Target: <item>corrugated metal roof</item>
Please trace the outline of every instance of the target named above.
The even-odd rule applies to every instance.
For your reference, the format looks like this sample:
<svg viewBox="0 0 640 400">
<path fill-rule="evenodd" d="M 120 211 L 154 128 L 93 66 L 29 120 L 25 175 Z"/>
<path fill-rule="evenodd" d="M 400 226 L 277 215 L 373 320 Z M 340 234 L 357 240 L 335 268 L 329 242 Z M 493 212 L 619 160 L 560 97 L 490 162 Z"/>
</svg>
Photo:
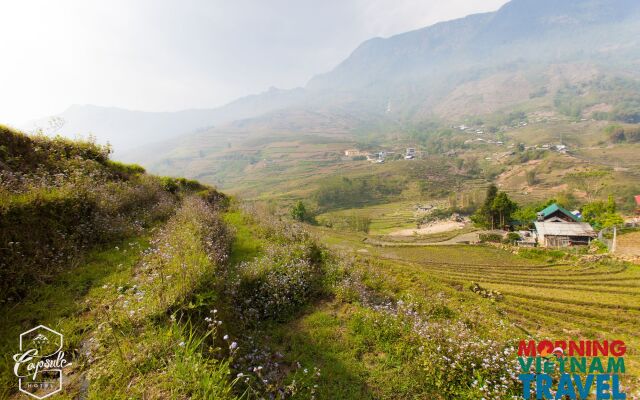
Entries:
<svg viewBox="0 0 640 400">
<path fill-rule="evenodd" d="M 534 222 L 538 235 L 563 236 L 584 236 L 595 237 L 596 233 L 592 227 L 588 223 L 568 222 Z"/>
<path fill-rule="evenodd" d="M 546 218 L 550 215 L 557 211 L 559 211 L 573 219 L 575 221 L 579 221 L 579 217 L 578 217 L 566 209 L 562 207 L 556 203 L 554 203 L 542 210 L 540 213 Z"/>
</svg>

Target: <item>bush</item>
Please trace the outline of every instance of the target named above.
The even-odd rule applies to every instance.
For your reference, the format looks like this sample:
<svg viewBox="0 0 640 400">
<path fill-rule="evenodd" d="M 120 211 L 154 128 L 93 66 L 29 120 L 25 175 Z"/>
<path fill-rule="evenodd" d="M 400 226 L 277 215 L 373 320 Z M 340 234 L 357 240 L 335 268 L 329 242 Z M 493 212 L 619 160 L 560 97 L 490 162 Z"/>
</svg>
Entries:
<svg viewBox="0 0 640 400">
<path fill-rule="evenodd" d="M 510 232 L 506 235 L 508 236 L 505 238 L 506 243 L 510 244 L 514 244 L 518 241 L 521 240 L 521 236 L 518 233 L 514 232 Z"/>
<path fill-rule="evenodd" d="M 287 245 L 272 245 L 267 248 L 264 255 L 251 262 L 245 262 L 238 266 L 236 277 L 232 279 L 229 289 L 229 293 L 235 300 L 236 311 L 243 324 L 252 325 L 266 320 L 285 321 L 290 318 L 317 293 L 321 290 L 322 272 L 320 257 L 320 250 L 312 243 L 291 243 Z"/>
<path fill-rule="evenodd" d="M 205 190 L 209 188 L 206 186 L 201 184 L 197 181 L 184 178 L 162 177 L 160 179 L 163 188 L 167 191 L 174 194 L 180 191 L 193 192 Z"/>
<path fill-rule="evenodd" d="M 305 221 L 308 217 L 306 208 L 303 202 L 302 201 L 298 201 L 293 207 L 291 210 L 291 217 L 295 220 L 300 222 Z"/>
<path fill-rule="evenodd" d="M 482 233 L 484 234 L 479 234 L 479 238 L 480 242 L 502 243 L 502 235 L 494 233 Z"/>
<path fill-rule="evenodd" d="M 258 219 L 256 209 L 246 209 L 247 218 L 252 218 L 258 226 L 256 232 L 267 244 L 262 255 L 250 262 L 243 262 L 230 272 L 226 282 L 226 291 L 242 324 L 252 326 L 267 320 L 284 321 L 290 318 L 302 307 L 323 290 L 325 254 L 306 231 L 299 225 L 279 220 L 272 216 L 260 214 Z"/>
<path fill-rule="evenodd" d="M 109 160 L 107 166 L 115 172 L 121 175 L 122 178 L 127 179 L 133 176 L 143 174 L 147 171 L 143 167 L 137 164 L 127 164 L 111 160 Z"/>
<path fill-rule="evenodd" d="M 183 201 L 182 205 L 152 240 L 153 249 L 145 254 L 141 263 L 140 274 L 151 277 L 155 282 L 160 281 L 159 285 L 151 286 L 146 290 L 151 303 L 146 305 L 147 310 L 156 310 L 160 312 L 175 304 L 183 302 L 209 277 L 213 276 L 218 268 L 226 264 L 229 257 L 232 235 L 213 207 L 198 197 L 188 197 Z"/>
</svg>

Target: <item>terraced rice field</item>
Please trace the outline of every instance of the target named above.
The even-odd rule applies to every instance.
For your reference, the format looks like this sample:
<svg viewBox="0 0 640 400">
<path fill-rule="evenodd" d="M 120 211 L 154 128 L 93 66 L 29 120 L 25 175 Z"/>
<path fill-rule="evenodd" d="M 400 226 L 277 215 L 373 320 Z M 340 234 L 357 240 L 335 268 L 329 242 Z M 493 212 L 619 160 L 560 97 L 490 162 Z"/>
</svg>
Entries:
<svg viewBox="0 0 640 400">
<path fill-rule="evenodd" d="M 370 246 L 363 248 L 362 242 L 340 240 L 335 237 L 331 240 L 343 246 L 360 247 L 358 253 L 378 260 L 385 264 L 380 273 L 388 275 L 390 281 L 405 279 L 420 287 L 419 291 L 432 290 L 437 283 L 466 293 L 473 281 L 485 288 L 500 291 L 504 298 L 493 303 L 493 308 L 513 325 L 514 337 L 523 338 L 530 337 L 556 339 L 622 339 L 628 344 L 627 368 L 629 376 L 636 380 L 632 385 L 638 386 L 640 373 L 640 338 L 638 324 L 640 320 L 640 266 L 629 263 L 615 262 L 588 263 L 570 259 L 551 259 L 547 257 L 526 258 L 497 248 L 480 246 L 378 247 Z M 491 301 L 478 296 L 475 304 Z"/>
</svg>

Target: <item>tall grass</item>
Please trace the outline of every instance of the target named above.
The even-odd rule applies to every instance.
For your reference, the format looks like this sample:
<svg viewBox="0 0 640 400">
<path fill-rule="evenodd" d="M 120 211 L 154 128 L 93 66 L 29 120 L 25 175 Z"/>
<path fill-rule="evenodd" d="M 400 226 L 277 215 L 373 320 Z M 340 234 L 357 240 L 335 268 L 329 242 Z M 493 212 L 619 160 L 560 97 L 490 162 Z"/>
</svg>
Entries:
<svg viewBox="0 0 640 400">
<path fill-rule="evenodd" d="M 228 259 L 232 236 L 213 207 L 199 197 L 189 197 L 184 199 L 180 208 L 152 238 L 150 248 L 144 252 L 129 281 L 103 288 L 109 292 L 109 301 L 104 307 L 102 321 L 89 343 L 92 361 L 89 365 L 88 377 L 93 381 L 88 394 L 90 398 L 126 398 L 130 397 L 161 398 L 227 399 L 234 397 L 230 363 L 234 354 L 218 333 L 221 326 L 213 312 L 203 315 L 193 307 L 192 301 L 196 292 L 223 271 Z"/>
<path fill-rule="evenodd" d="M 110 148 L 90 142 L 79 142 L 60 138 L 32 137 L 0 127 L 0 223 L 0 302 L 13 302 L 25 297 L 33 286 L 48 282 L 63 269 L 72 267 L 80 262 L 80 256 L 90 248 L 139 233 L 145 228 L 170 216 L 183 193 L 202 191 L 213 200 L 212 190 L 193 181 L 171 180 L 171 188 L 167 188 L 168 180 L 147 175 L 141 167 L 126 165 L 108 160 Z"/>
</svg>

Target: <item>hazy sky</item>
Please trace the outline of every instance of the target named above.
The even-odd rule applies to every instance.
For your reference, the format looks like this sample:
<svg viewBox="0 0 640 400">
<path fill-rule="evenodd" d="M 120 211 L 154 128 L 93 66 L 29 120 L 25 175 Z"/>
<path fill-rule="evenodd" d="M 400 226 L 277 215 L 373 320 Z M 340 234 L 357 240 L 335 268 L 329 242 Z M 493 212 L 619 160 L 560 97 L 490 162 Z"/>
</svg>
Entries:
<svg viewBox="0 0 640 400">
<path fill-rule="evenodd" d="M 346 57 L 364 40 L 377 36 L 384 37 L 470 14 L 498 9 L 507 0 L 301 0 L 0 0 L 0 123 L 18 124 L 30 119 L 61 112 L 72 104 L 92 104 L 150 111 L 168 111 L 189 108 L 205 108 L 218 106 L 244 95 L 260 92 L 272 86 L 287 88 L 302 86 L 315 74 L 328 71 Z"/>
</svg>

